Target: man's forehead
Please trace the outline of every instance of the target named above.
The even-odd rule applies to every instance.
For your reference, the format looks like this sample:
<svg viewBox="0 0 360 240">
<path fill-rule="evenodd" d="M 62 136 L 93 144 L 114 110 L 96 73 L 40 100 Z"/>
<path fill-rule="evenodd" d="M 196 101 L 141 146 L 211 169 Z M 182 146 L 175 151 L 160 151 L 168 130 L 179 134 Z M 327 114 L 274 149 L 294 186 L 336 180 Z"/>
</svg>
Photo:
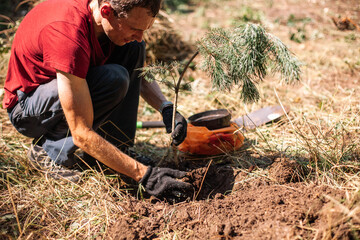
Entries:
<svg viewBox="0 0 360 240">
<path fill-rule="evenodd" d="M 150 28 L 154 22 L 155 21 L 155 17 L 151 16 L 148 9 L 139 7 L 134 7 L 133 9 L 128 12 L 126 19 L 130 27 L 136 30 L 139 30 L 144 31 Z"/>
</svg>

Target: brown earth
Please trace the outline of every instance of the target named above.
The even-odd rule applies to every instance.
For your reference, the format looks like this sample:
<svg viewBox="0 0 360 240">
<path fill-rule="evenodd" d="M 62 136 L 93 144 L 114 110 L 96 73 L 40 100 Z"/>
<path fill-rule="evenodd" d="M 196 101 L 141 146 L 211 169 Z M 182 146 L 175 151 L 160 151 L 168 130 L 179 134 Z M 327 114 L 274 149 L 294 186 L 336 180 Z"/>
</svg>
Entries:
<svg viewBox="0 0 360 240">
<path fill-rule="evenodd" d="M 344 196 L 344 192 L 322 185 L 300 182 L 302 178 L 299 174 L 299 168 L 303 168 L 298 163 L 283 158 L 276 159 L 270 167 L 268 177 L 259 176 L 248 171 L 235 170 L 228 166 L 218 166 L 214 165 L 194 169 L 188 173 L 186 180 L 192 183 L 195 189 L 193 197 L 179 203 L 171 203 L 167 201 L 153 198 L 139 200 L 132 197 L 119 205 L 124 209 L 124 214 L 120 214 L 116 223 L 111 226 L 107 235 L 109 239 L 151 239 L 160 238 L 165 232 L 182 239 L 270 239 L 321 238 L 321 233 L 312 229 L 318 229 L 320 225 L 325 226 L 328 220 L 327 215 L 323 213 L 330 203 L 326 196 L 331 196 L 335 199 L 340 199 Z"/>
</svg>

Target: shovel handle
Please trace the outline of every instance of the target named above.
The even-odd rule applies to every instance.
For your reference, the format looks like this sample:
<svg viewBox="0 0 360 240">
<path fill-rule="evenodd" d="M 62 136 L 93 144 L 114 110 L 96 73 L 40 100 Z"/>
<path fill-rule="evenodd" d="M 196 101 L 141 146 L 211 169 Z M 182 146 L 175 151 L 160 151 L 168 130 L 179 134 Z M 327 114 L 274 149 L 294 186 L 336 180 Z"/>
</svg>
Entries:
<svg viewBox="0 0 360 240">
<path fill-rule="evenodd" d="M 164 123 L 161 121 L 149 121 L 141 122 L 143 121 L 138 121 L 137 124 L 137 128 L 160 128 L 165 127 Z"/>
</svg>

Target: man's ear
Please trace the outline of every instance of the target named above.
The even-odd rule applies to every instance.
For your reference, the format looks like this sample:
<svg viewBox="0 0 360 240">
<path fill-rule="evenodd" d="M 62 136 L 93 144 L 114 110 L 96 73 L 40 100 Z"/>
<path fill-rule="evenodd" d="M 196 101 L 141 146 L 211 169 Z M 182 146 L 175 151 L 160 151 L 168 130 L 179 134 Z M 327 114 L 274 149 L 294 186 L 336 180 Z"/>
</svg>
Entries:
<svg viewBox="0 0 360 240">
<path fill-rule="evenodd" d="M 100 12 L 102 17 L 105 18 L 109 18 L 109 15 L 110 17 L 112 11 L 112 7 L 111 7 L 110 3 L 106 2 L 102 4 L 100 8 Z"/>
</svg>

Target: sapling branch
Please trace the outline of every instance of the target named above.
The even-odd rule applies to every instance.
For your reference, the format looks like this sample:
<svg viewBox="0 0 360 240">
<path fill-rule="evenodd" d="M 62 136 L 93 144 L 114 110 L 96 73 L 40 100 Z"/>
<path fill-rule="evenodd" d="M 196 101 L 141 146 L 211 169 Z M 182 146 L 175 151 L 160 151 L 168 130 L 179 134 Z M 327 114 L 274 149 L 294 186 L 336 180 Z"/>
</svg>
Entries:
<svg viewBox="0 0 360 240">
<path fill-rule="evenodd" d="M 201 39 L 197 43 L 198 48 L 204 60 L 202 66 L 203 70 L 208 73 L 213 83 L 213 87 L 220 91 L 229 90 L 235 85 L 240 85 L 242 89 L 241 99 L 245 102 L 253 102 L 258 100 L 260 96 L 256 85 L 266 77 L 269 66 L 273 66 L 272 71 L 280 72 L 283 80 L 287 83 L 298 81 L 300 78 L 300 64 L 283 43 L 276 37 L 268 33 L 261 27 L 255 24 L 246 24 L 229 31 L 219 28 L 212 29 Z"/>
<path fill-rule="evenodd" d="M 185 66 L 182 72 L 177 81 L 175 88 L 175 98 L 174 105 L 173 120 L 172 131 L 174 131 L 175 119 L 175 115 L 177 107 L 178 99 L 178 95 L 180 90 L 181 82 L 185 74 L 185 73 L 195 58 L 199 53 L 197 50 L 189 60 Z"/>
</svg>

